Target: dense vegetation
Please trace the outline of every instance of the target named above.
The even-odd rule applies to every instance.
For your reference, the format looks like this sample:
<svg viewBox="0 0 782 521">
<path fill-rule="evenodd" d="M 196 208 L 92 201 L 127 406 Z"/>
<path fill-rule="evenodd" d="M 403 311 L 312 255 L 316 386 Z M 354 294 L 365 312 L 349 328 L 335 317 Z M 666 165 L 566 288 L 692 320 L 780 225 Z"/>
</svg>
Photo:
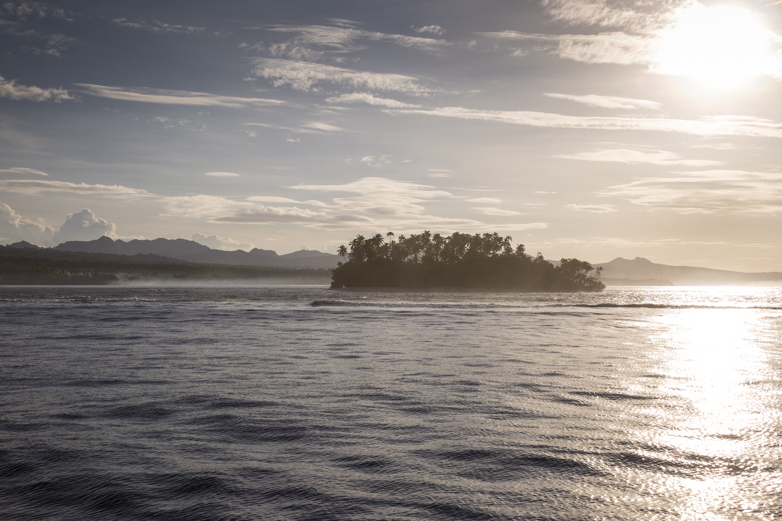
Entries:
<svg viewBox="0 0 782 521">
<path fill-rule="evenodd" d="M 511 238 L 488 233 L 471 235 L 457 232 L 445 237 L 425 231 L 408 237 L 402 236 L 388 241 L 380 233 L 369 239 L 359 235 L 351 241 L 349 251 L 343 244 L 337 253 L 348 261 L 337 265 L 332 274 L 332 288 L 358 287 L 443 288 L 448 287 L 493 290 L 524 291 L 601 291 L 605 286 L 598 278 L 600 269 L 595 270 L 589 263 L 573 259 L 562 259 L 558 267 L 546 261 L 540 253 L 534 257 L 526 254 L 524 245 L 512 247 Z M 394 234 L 389 232 L 386 237 L 390 239 Z"/>
<path fill-rule="evenodd" d="M 186 283 L 210 281 L 225 282 L 233 281 L 275 283 L 324 284 L 328 281 L 329 269 L 293 269 L 205 264 L 195 264 L 155 255 L 123 255 L 65 252 L 46 250 L 20 249 L 0 246 L 0 285 L 98 285 L 132 283 Z"/>
</svg>

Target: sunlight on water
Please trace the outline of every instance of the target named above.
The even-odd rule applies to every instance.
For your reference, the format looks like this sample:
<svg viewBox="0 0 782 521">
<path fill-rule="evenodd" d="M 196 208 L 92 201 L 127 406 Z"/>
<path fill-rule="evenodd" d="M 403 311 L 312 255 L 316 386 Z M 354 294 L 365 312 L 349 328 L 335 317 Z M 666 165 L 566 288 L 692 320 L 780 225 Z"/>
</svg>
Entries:
<svg viewBox="0 0 782 521">
<path fill-rule="evenodd" d="M 775 428 L 776 419 L 768 412 L 773 410 L 768 393 L 763 391 L 763 380 L 769 372 L 760 336 L 762 315 L 743 309 L 693 309 L 658 317 L 655 337 L 665 374 L 671 375 L 663 390 L 674 406 L 660 422 L 664 425 L 652 443 L 665 447 L 688 467 L 700 468 L 696 474 L 667 479 L 655 485 L 661 493 L 670 494 L 678 499 L 676 510 L 682 519 L 774 519 L 757 512 L 758 502 L 754 496 L 764 473 L 756 473 L 752 482 L 746 482 L 747 471 L 766 468 L 768 448 L 758 444 Z M 730 510 L 731 516 L 721 514 Z"/>
<path fill-rule="evenodd" d="M 322 288 L 51 288 L 7 288 L 0 295 L 0 464 L 0 512 L 9 519 L 338 519 L 342 520 L 425 519 L 671 520 L 772 520 L 782 516 L 782 294 L 780 288 L 614 288 L 598 294 L 380 293 L 335 292 Z"/>
</svg>

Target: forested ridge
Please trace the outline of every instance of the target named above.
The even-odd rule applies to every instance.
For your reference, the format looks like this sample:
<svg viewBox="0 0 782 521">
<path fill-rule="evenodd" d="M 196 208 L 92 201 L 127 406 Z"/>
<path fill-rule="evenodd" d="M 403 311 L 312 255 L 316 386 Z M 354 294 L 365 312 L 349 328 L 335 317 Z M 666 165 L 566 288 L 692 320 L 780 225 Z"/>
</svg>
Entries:
<svg viewBox="0 0 782 521">
<path fill-rule="evenodd" d="M 424 231 L 420 234 L 401 235 L 395 240 L 392 232 L 367 238 L 359 235 L 349 243 L 349 249 L 341 245 L 337 252 L 347 262 L 340 262 L 332 275 L 332 288 L 372 287 L 423 288 L 455 288 L 518 291 L 601 291 L 605 286 L 599 279 L 599 269 L 594 269 L 589 263 L 575 259 L 562 259 L 557 267 L 539 253 L 534 257 L 527 254 L 523 243 L 513 248 L 511 236 L 503 237 L 496 233 L 468 234 L 456 232 L 448 237 Z"/>
<path fill-rule="evenodd" d="M 237 280 L 250 281 L 262 279 L 273 280 L 289 280 L 296 283 L 323 284 L 327 283 L 329 271 L 325 269 L 291 269 L 190 263 L 156 255 L 141 254 L 132 256 L 124 255 L 66 252 L 46 250 L 21 249 L 0 246 L 0 285 L 59 285 L 63 284 L 82 285 L 101 285 L 127 282 L 194 281 L 228 281 Z"/>
</svg>

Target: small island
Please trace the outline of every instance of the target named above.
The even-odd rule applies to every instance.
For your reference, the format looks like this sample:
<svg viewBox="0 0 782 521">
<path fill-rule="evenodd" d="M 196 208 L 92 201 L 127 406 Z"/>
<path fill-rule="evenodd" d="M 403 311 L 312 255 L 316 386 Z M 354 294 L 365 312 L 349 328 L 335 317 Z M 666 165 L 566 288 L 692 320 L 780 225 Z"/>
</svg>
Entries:
<svg viewBox="0 0 782 521">
<path fill-rule="evenodd" d="M 575 259 L 562 259 L 556 266 L 539 253 L 534 257 L 526 254 L 524 245 L 512 246 L 512 237 L 503 237 L 496 233 L 488 233 L 472 235 L 456 232 L 448 237 L 424 231 L 420 234 L 401 235 L 395 240 L 392 232 L 367 238 L 359 235 L 349 243 L 350 250 L 341 245 L 337 252 L 347 262 L 339 262 L 338 267 L 332 270 L 332 288 L 395 288 L 418 289 L 452 288 L 472 290 L 533 292 L 552 292 L 601 291 L 606 287 L 599 279 L 600 269 L 594 269 L 589 263 Z"/>
</svg>

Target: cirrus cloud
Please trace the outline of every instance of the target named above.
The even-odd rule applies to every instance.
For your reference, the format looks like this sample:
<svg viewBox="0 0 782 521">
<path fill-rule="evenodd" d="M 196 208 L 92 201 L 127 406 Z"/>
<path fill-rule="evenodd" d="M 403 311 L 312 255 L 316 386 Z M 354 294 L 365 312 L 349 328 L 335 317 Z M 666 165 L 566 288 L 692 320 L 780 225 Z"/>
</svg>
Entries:
<svg viewBox="0 0 782 521">
<path fill-rule="evenodd" d="M 86 93 L 93 96 L 123 101 L 160 104 L 195 106 L 209 106 L 235 108 L 260 107 L 288 105 L 285 101 L 272 99 L 223 96 L 199 92 L 144 88 L 140 89 L 129 89 L 118 87 L 79 83 L 78 85 L 86 89 Z"/>
<path fill-rule="evenodd" d="M 141 197 L 147 197 L 151 195 L 147 190 L 131 188 L 120 185 L 110 185 L 79 183 L 74 183 L 61 181 L 39 180 L 0 180 L 0 190 L 8 192 L 36 195 L 46 192 L 57 192 L 74 193 L 84 195 L 97 195 L 121 198 L 133 199 Z"/>
</svg>

